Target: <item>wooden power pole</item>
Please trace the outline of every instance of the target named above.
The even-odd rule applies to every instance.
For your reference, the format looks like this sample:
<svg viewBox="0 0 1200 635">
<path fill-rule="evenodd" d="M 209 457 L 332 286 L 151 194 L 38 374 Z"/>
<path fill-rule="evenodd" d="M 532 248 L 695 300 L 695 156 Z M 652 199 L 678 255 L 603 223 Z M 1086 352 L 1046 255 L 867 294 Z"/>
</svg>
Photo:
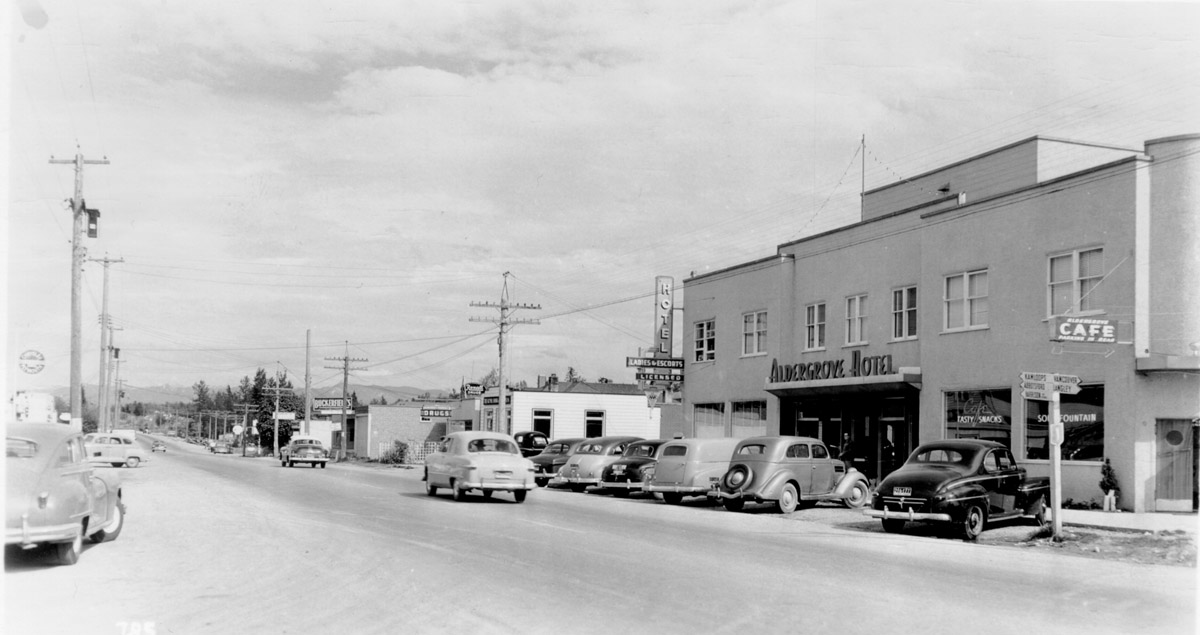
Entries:
<svg viewBox="0 0 1200 635">
<path fill-rule="evenodd" d="M 343 363 L 341 367 L 326 366 L 326 368 L 340 368 L 343 372 L 341 420 L 339 460 L 345 460 L 347 456 L 347 417 L 346 412 L 352 405 L 347 394 L 348 390 L 348 375 L 351 370 L 365 370 L 365 368 L 357 368 L 351 369 L 350 362 L 367 362 L 366 358 L 350 358 L 348 352 L 348 341 L 345 341 L 345 353 L 343 357 L 326 357 L 326 361 L 339 361 Z"/>
<path fill-rule="evenodd" d="M 499 355 L 498 386 L 499 395 L 497 424 L 497 431 L 507 434 L 512 434 L 507 416 L 506 384 L 504 374 L 507 343 L 506 333 L 511 329 L 511 325 L 520 324 L 540 324 L 539 320 L 515 318 L 511 317 L 510 312 L 516 309 L 526 309 L 541 310 L 541 305 L 510 303 L 508 297 L 508 278 L 511 272 L 505 272 L 501 298 L 499 304 L 488 302 L 471 302 L 470 307 L 486 307 L 499 309 L 500 318 L 482 318 L 472 317 L 469 321 L 498 323 L 499 327 L 498 341 Z"/>
</svg>

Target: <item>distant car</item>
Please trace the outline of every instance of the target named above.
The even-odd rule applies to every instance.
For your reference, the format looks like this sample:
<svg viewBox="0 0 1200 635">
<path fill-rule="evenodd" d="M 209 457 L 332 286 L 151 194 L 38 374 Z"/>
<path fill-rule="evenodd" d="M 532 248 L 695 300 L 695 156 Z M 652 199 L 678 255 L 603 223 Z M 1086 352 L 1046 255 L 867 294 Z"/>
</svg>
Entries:
<svg viewBox="0 0 1200 635">
<path fill-rule="evenodd" d="M 667 442 L 663 439 L 639 441 L 629 444 L 620 458 L 604 468 L 601 475 L 600 487 L 606 492 L 610 492 L 617 497 L 628 497 L 631 493 L 643 491 L 645 485 L 653 475 L 656 463 L 660 454 L 662 446 Z"/>
<path fill-rule="evenodd" d="M 211 451 L 215 454 L 233 454 L 232 449 L 228 443 L 222 441 L 220 442 L 216 442 L 213 446 Z"/>
<path fill-rule="evenodd" d="M 242 452 L 243 456 L 250 457 L 256 457 L 260 455 L 260 451 L 258 446 L 254 445 L 247 445 L 242 447 Z"/>
<path fill-rule="evenodd" d="M 131 468 L 137 467 L 141 462 L 148 460 L 147 454 L 139 445 L 117 435 L 106 433 L 90 433 L 83 437 L 88 461 L 95 464 L 103 463 L 118 467 L 125 466 Z"/>
<path fill-rule="evenodd" d="M 647 491 L 660 494 L 667 504 L 679 504 L 685 496 L 707 497 L 708 492 L 716 487 L 729 466 L 731 456 L 740 439 L 726 438 L 692 438 L 671 440 L 662 447 L 650 481 L 646 487 Z"/>
<path fill-rule="evenodd" d="M 582 442 L 587 439 L 581 438 L 552 439 L 548 444 L 546 449 L 541 453 L 530 458 L 535 467 L 535 479 L 538 486 L 546 486 L 557 473 Z"/>
<path fill-rule="evenodd" d="M 864 510 L 865 515 L 881 519 L 885 532 L 900 532 L 908 521 L 927 521 L 957 524 L 968 541 L 976 539 L 988 522 L 1022 516 L 1032 516 L 1039 525 L 1045 525 L 1050 483 L 1047 477 L 1027 477 L 1025 469 L 1018 466 L 1008 448 L 998 442 L 962 439 L 930 442 L 919 446 L 899 469 L 884 478 L 876 488 L 870 509 Z"/>
<path fill-rule="evenodd" d="M 565 485 L 574 491 L 581 492 L 591 486 L 599 485 L 602 473 L 605 467 L 620 459 L 627 446 L 636 441 L 641 441 L 642 437 L 630 436 L 610 436 L 587 439 L 581 443 L 560 470 L 552 482 Z"/>
<path fill-rule="evenodd" d="M 516 432 L 513 436 L 523 456 L 529 458 L 537 455 L 543 452 L 549 444 L 549 439 L 547 435 L 541 432 L 535 431 Z"/>
<path fill-rule="evenodd" d="M 318 467 L 325 468 L 329 460 L 329 454 L 319 439 L 308 437 L 293 437 L 287 445 L 280 450 L 281 466 L 292 467 L 297 463 L 307 463 L 311 467 Z"/>
<path fill-rule="evenodd" d="M 123 526 L 124 507 L 119 477 L 114 473 L 97 474 L 88 461 L 82 436 L 59 424 L 9 423 L 6 432 L 6 545 L 19 545 L 26 550 L 45 544 L 52 545 L 59 564 L 71 565 L 76 563 L 82 550 L 82 541 L 85 537 L 94 543 L 116 540 Z"/>
<path fill-rule="evenodd" d="M 512 437 L 501 433 L 484 431 L 452 432 L 442 440 L 436 451 L 426 455 L 424 478 L 427 495 L 434 496 L 439 488 L 449 488 L 455 501 L 461 501 L 468 492 L 478 489 L 487 499 L 496 491 L 511 491 L 517 504 L 525 501 L 528 491 L 536 488 L 533 462 L 521 455 L 518 446 Z"/>
<path fill-rule="evenodd" d="M 155 441 L 152 446 L 151 451 L 154 452 L 166 452 L 167 448 L 165 444 L 161 441 Z"/>
<path fill-rule="evenodd" d="M 870 498 L 870 486 L 865 476 L 838 459 L 833 459 L 823 442 L 815 438 L 787 436 L 765 436 L 741 439 L 730 459 L 729 469 L 708 496 L 720 499 L 727 510 L 740 511 L 746 502 L 773 503 L 780 513 L 791 513 L 799 506 L 810 506 L 821 500 L 839 500 L 849 508 L 862 508 Z"/>
</svg>

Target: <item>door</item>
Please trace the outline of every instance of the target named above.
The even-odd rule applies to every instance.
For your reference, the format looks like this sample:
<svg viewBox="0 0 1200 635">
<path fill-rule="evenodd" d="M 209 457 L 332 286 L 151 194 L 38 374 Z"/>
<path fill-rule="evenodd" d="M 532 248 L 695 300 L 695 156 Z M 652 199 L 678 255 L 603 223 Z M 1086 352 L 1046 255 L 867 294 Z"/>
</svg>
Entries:
<svg viewBox="0 0 1200 635">
<path fill-rule="evenodd" d="M 813 463 L 810 456 L 809 445 L 802 443 L 790 445 L 785 454 L 784 463 L 785 467 L 793 472 L 798 482 L 800 490 L 799 494 L 805 496 L 813 493 Z"/>
<path fill-rule="evenodd" d="M 1157 423 L 1155 498 L 1155 510 L 1162 512 L 1189 512 L 1196 509 L 1197 473 L 1196 430 L 1190 419 L 1159 419 Z"/>
</svg>

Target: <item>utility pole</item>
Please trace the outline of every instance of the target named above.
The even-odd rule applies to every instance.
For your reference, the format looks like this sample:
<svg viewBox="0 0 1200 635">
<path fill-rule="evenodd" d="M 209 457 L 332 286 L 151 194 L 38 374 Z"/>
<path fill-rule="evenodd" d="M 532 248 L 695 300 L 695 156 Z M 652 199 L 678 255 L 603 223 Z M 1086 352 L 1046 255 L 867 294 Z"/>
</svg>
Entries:
<svg viewBox="0 0 1200 635">
<path fill-rule="evenodd" d="M 362 358 L 350 358 L 348 352 L 348 341 L 345 341 L 345 352 L 344 356 L 340 358 L 334 357 L 325 357 L 327 361 L 342 361 L 343 378 L 341 418 L 340 443 L 339 460 L 345 461 L 347 454 L 347 433 L 348 433 L 346 412 L 351 406 L 347 393 L 348 389 L 348 375 L 351 370 L 367 370 L 364 368 L 350 368 L 350 362 L 365 362 L 369 360 Z M 332 366 L 326 366 L 326 368 L 339 368 Z"/>
<path fill-rule="evenodd" d="M 292 388 L 282 388 L 280 380 L 280 374 L 278 370 L 275 379 L 276 383 L 274 387 L 267 388 L 263 389 L 268 392 L 272 392 L 274 397 L 274 410 L 272 414 L 273 428 L 273 437 L 274 457 L 279 458 L 279 445 L 278 432 L 279 428 L 278 419 L 280 404 L 280 397 L 283 392 L 293 393 Z"/>
<path fill-rule="evenodd" d="M 500 303 L 482 302 L 472 302 L 469 306 L 478 307 L 498 308 L 500 312 L 500 318 L 469 318 L 473 322 L 487 322 L 499 324 L 498 344 L 499 352 L 498 389 L 499 393 L 497 426 L 499 431 L 506 434 L 511 434 L 510 424 L 507 417 L 506 388 L 504 373 L 507 343 L 506 333 L 511 329 L 511 325 L 520 324 L 540 324 L 539 320 L 516 318 L 511 317 L 510 311 L 517 309 L 527 309 L 540 310 L 541 306 L 537 305 L 517 303 L 513 304 L 508 301 L 508 278 L 511 272 L 503 272 L 504 280 Z"/>
<path fill-rule="evenodd" d="M 235 408 L 243 409 L 242 433 L 240 441 L 242 449 L 242 456 L 246 457 L 246 438 L 251 436 L 251 426 L 249 416 L 250 409 L 255 406 L 255 404 L 247 403 L 240 403 L 235 404 Z"/>
<path fill-rule="evenodd" d="M 103 279 L 102 312 L 100 317 L 101 333 L 99 391 L 99 405 L 100 419 L 98 423 L 98 431 L 109 431 L 107 405 L 108 380 L 107 369 L 110 354 L 108 338 L 110 319 L 108 312 L 109 280 L 109 263 L 122 263 L 124 259 L 111 260 L 106 256 L 102 259 L 87 259 L 92 262 L 102 262 L 104 269 Z"/>
<path fill-rule="evenodd" d="M 311 364 L 310 360 L 311 338 L 311 329 L 306 329 L 306 356 L 304 397 L 305 405 L 303 434 L 308 435 L 312 432 L 310 430 L 311 408 Z"/>
<path fill-rule="evenodd" d="M 82 430 L 82 356 L 81 341 L 82 319 L 81 315 L 82 307 L 81 289 L 83 264 L 86 252 L 83 241 L 85 207 L 83 197 L 83 165 L 108 164 L 109 160 L 85 160 L 82 154 L 77 153 L 72 160 L 49 159 L 51 164 L 73 164 L 75 172 L 74 197 L 71 201 L 73 218 L 72 247 L 71 330 L 70 406 L 71 410 L 71 428 L 77 431 Z"/>
<path fill-rule="evenodd" d="M 113 412 L 112 406 L 115 402 L 114 389 L 107 377 L 102 386 L 103 394 L 102 400 L 105 405 L 105 410 L 102 416 L 107 422 L 107 427 L 103 430 L 111 432 L 114 428 L 113 422 L 117 419 L 117 413 Z M 115 346 L 115 332 L 124 329 L 110 325 L 107 326 L 108 336 L 108 364 L 109 370 L 108 377 L 113 377 L 119 359 L 120 349 Z"/>
<path fill-rule="evenodd" d="M 120 371 L 120 361 L 119 358 L 116 362 L 116 371 L 114 383 L 116 387 L 114 420 L 112 424 L 114 430 L 116 425 L 120 423 L 121 415 L 120 405 L 122 394 L 122 382 L 119 377 Z"/>
</svg>

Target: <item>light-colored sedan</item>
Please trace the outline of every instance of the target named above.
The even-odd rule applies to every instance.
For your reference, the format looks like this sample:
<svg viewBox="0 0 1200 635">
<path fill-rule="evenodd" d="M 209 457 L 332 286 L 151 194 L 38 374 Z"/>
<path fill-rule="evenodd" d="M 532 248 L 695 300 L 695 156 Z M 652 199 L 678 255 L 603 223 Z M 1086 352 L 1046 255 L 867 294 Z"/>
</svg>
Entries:
<svg viewBox="0 0 1200 635">
<path fill-rule="evenodd" d="M 49 423 L 33 424 L 8 424 L 6 432 L 6 517 L 5 544 L 30 549 L 46 544 L 52 545 L 58 562 L 65 565 L 76 564 L 82 549 L 82 541 L 85 537 L 94 543 L 116 540 L 123 526 L 124 509 L 120 480 L 115 473 L 97 474 L 86 458 L 82 436 L 64 425 Z"/>
<path fill-rule="evenodd" d="M 735 438 L 692 438 L 671 440 L 663 446 L 646 491 L 659 493 L 667 504 L 679 504 L 685 496 L 691 497 L 696 496 L 706 497 L 709 491 L 715 488 L 728 468 L 731 456 L 739 441 Z"/>
<path fill-rule="evenodd" d="M 424 479 L 428 496 L 436 495 L 439 488 L 448 488 L 457 502 L 468 492 L 479 489 L 485 498 L 497 491 L 511 492 L 516 502 L 523 502 L 529 490 L 536 489 L 533 463 L 522 455 L 513 437 L 501 433 L 482 431 L 454 432 L 446 436 L 435 451 L 426 456 Z"/>
<path fill-rule="evenodd" d="M 579 445 L 551 482 L 557 484 L 564 484 L 574 491 L 581 492 L 591 486 L 599 485 L 604 469 L 621 458 L 627 446 L 635 441 L 641 441 L 642 437 L 630 436 L 612 436 L 587 439 Z"/>
<path fill-rule="evenodd" d="M 87 460 L 92 463 L 103 464 L 109 464 L 115 467 L 125 466 L 132 468 L 149 459 L 148 454 L 141 446 L 120 435 L 108 433 L 91 433 L 82 437 L 87 451 Z"/>
</svg>

